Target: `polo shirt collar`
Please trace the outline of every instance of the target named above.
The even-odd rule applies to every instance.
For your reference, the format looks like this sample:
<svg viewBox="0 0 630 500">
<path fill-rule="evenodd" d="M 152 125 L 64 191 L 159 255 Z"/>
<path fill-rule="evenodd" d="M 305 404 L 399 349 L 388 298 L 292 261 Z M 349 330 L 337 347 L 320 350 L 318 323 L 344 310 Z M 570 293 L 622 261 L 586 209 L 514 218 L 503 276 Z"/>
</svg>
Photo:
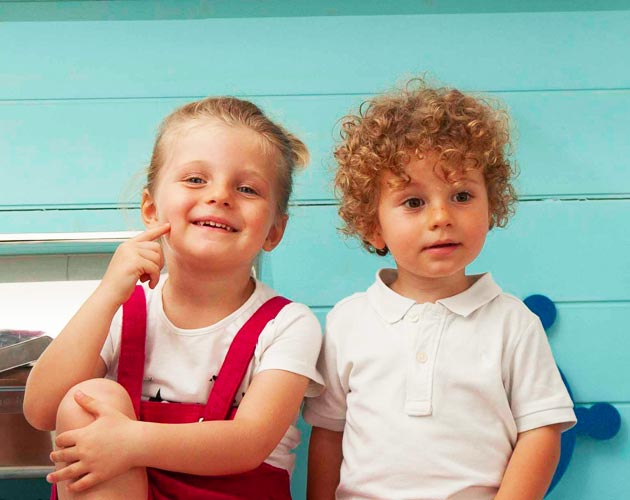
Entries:
<svg viewBox="0 0 630 500">
<path fill-rule="evenodd" d="M 402 319 L 415 304 L 415 300 L 399 295 L 388 286 L 397 278 L 397 271 L 393 269 L 382 269 L 377 272 L 375 281 L 367 291 L 368 300 L 377 313 L 388 323 L 394 323 Z M 490 273 L 473 276 L 476 280 L 472 286 L 459 294 L 436 301 L 454 314 L 466 317 L 489 302 L 502 293 L 501 289 L 494 281 Z"/>
</svg>

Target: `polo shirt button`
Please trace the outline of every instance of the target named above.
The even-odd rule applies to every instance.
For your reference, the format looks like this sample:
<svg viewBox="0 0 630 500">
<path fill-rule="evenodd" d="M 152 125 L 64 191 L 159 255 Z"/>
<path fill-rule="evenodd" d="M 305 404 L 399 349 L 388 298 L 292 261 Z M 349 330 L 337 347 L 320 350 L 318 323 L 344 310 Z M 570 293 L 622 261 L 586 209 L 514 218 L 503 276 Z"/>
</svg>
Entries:
<svg viewBox="0 0 630 500">
<path fill-rule="evenodd" d="M 409 313 L 408 318 L 411 322 L 418 322 L 419 318 L 419 316 L 417 312 L 413 311 Z"/>
<path fill-rule="evenodd" d="M 423 364 L 427 362 L 428 360 L 428 355 L 424 352 L 419 352 L 416 354 L 416 358 L 417 362 Z"/>
</svg>

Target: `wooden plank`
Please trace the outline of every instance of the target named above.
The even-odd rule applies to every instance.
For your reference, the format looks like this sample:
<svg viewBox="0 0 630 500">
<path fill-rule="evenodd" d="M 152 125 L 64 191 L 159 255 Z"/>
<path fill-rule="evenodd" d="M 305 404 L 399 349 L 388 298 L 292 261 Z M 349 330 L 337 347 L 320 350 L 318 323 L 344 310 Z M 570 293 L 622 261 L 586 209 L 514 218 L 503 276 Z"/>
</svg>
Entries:
<svg viewBox="0 0 630 500">
<path fill-rule="evenodd" d="M 515 129 L 516 158 L 521 174 L 517 181 L 518 193 L 526 197 L 573 196 L 577 197 L 625 195 L 630 193 L 630 177 L 624 173 L 630 170 L 630 91 L 598 92 L 535 92 L 498 94 L 504 100 L 512 116 Z"/>
<path fill-rule="evenodd" d="M 545 0 L 529 0 L 526 5 L 516 0 L 469 0 L 465 2 L 458 0 L 442 0 L 436 3 L 418 2 L 414 0 L 401 0 L 385 4 L 379 0 L 319 0 L 315 2 L 308 0 L 268 0 L 263 3 L 233 0 L 229 2 L 200 2 L 196 0 L 179 0 L 175 3 L 171 0 L 58 0 L 54 1 L 46 0 L 0 1 L 0 18 L 6 21 L 62 21 L 95 20 L 142 20 L 265 17 L 337 16 L 358 15 L 397 15 L 461 13 L 532 12 L 559 11 L 584 11 L 621 10 L 630 8 L 628 0 L 583 0 L 579 2 L 572 0 L 556 0 L 552 3 Z"/>
<path fill-rule="evenodd" d="M 573 392 L 574 400 L 580 403 L 611 402 L 630 402 L 630 396 L 630 366 L 627 353 L 630 352 L 630 329 L 627 324 L 630 313 L 630 301 L 618 303 L 557 303 L 558 315 L 557 323 L 547 332 L 558 365 L 565 375 Z"/>
<path fill-rule="evenodd" d="M 355 16 L 248 19 L 210 19 L 179 21 L 73 22 L 3 23 L 0 33 L 0 46 L 5 47 L 0 66 L 0 99 L 19 99 L 190 96 L 225 93 L 252 95 L 362 93 L 379 91 L 407 75 L 429 70 L 443 80 L 462 88 L 486 90 L 612 89 L 627 88 L 630 68 L 625 62 L 630 42 L 626 32 L 630 21 L 630 11 L 609 12 L 567 12 L 504 14 L 451 14 L 395 16 Z M 444 33 L 448 33 L 448 43 L 443 43 Z"/>
<path fill-rule="evenodd" d="M 496 229 L 489 234 L 484 251 L 470 267 L 469 272 L 476 273 L 491 270 L 494 277 L 507 291 L 521 297 L 536 293 L 545 293 L 558 302 L 628 300 L 630 296 L 630 262 L 627 257 L 627 250 L 630 246 L 630 219 L 619 214 L 630 213 L 630 200 L 610 201 L 550 201 L 521 203 L 516 216 L 507 229 Z M 335 206 L 303 206 L 294 208 L 284 240 L 274 252 L 265 255 L 262 262 L 263 277 L 281 292 L 315 306 L 329 306 L 348 294 L 364 289 L 372 282 L 375 271 L 380 267 L 393 265 L 390 258 L 380 258 L 363 251 L 355 239 L 345 240 L 335 231 L 340 225 Z"/>
<path fill-rule="evenodd" d="M 33 203 L 43 207 L 91 206 L 116 207 L 123 203 L 137 203 L 144 180 L 144 167 L 148 162 L 158 124 L 164 116 L 188 99 L 164 99 L 138 100 L 38 101 L 15 101 L 0 103 L 0 167 L 11 181 L 0 184 L 0 206 L 28 208 Z M 630 192 L 630 140 L 624 140 L 630 133 L 630 91 L 606 92 L 536 92 L 499 94 L 512 113 L 517 130 L 516 159 L 522 172 L 516 183 L 522 196 L 529 197 L 559 197 L 619 196 Z M 312 160 L 308 168 L 296 175 L 294 197 L 295 201 L 330 200 L 332 196 L 333 147 L 338 137 L 338 119 L 361 103 L 366 96 L 278 96 L 254 99 L 266 112 L 304 140 L 311 150 Z"/>
<path fill-rule="evenodd" d="M 611 201 L 559 201 L 527 202 L 521 203 L 516 216 L 508 228 L 491 232 L 482 253 L 470 268 L 471 273 L 490 269 L 498 282 L 503 284 L 506 289 L 519 297 L 546 291 L 558 301 L 605 301 L 628 300 L 630 296 L 630 261 L 627 257 L 627 250 L 630 246 L 630 219 L 619 215 L 630 211 L 630 199 Z"/>
<path fill-rule="evenodd" d="M 149 161 L 157 128 L 161 120 L 176 107 L 190 99 L 172 99 L 63 101 L 18 101 L 0 103 L 0 168 L 11 181 L 0 184 L 0 207 L 78 207 L 85 205 L 101 207 L 118 207 L 122 204 L 137 203 L 145 180 L 145 168 Z M 319 97 L 285 97 L 254 99 L 267 113 L 305 141 L 311 150 L 312 160 L 309 168 L 296 174 L 295 199 L 330 198 L 329 172 L 334 122 L 352 106 L 361 101 L 349 96 Z"/>
<path fill-rule="evenodd" d="M 548 500 L 575 500 L 612 499 L 619 500 L 627 498 L 630 490 L 630 476 L 627 472 L 630 468 L 630 441 L 628 437 L 628 427 L 630 423 L 630 405 L 626 403 L 615 405 L 621 414 L 622 421 L 620 433 L 609 441 L 598 441 L 585 436 L 579 436 L 576 441 L 576 447 L 567 471 L 553 492 L 548 496 Z"/>
</svg>

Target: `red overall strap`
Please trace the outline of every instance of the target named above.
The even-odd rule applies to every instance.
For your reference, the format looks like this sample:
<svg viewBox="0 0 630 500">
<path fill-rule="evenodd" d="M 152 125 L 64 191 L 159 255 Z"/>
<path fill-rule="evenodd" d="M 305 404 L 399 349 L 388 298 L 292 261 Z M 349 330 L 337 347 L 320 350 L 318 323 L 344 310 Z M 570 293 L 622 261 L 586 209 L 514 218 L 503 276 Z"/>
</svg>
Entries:
<svg viewBox="0 0 630 500">
<path fill-rule="evenodd" d="M 244 377 L 255 350 L 258 339 L 262 331 L 269 321 L 275 318 L 279 311 L 292 301 L 280 296 L 276 296 L 264 303 L 250 318 L 239 331 L 232 342 L 210 393 L 204 413 L 204 420 L 223 420 L 227 419 L 233 404 L 238 389 Z"/>
<path fill-rule="evenodd" d="M 137 418 L 140 418 L 140 407 L 145 357 L 146 321 L 146 301 L 143 286 L 137 285 L 128 301 L 123 304 L 123 315 L 120 352 L 118 366 L 118 373 L 117 380 L 129 393 Z"/>
</svg>

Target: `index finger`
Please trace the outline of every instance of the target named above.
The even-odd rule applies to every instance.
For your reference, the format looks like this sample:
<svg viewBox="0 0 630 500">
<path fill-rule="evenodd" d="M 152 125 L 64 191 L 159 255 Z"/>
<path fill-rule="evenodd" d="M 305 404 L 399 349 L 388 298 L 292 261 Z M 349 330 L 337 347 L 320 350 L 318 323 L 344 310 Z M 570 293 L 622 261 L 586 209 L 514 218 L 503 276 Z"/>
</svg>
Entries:
<svg viewBox="0 0 630 500">
<path fill-rule="evenodd" d="M 131 239 L 141 242 L 144 241 L 152 241 L 156 240 L 170 231 L 170 223 L 163 223 L 150 228 Z"/>
</svg>

